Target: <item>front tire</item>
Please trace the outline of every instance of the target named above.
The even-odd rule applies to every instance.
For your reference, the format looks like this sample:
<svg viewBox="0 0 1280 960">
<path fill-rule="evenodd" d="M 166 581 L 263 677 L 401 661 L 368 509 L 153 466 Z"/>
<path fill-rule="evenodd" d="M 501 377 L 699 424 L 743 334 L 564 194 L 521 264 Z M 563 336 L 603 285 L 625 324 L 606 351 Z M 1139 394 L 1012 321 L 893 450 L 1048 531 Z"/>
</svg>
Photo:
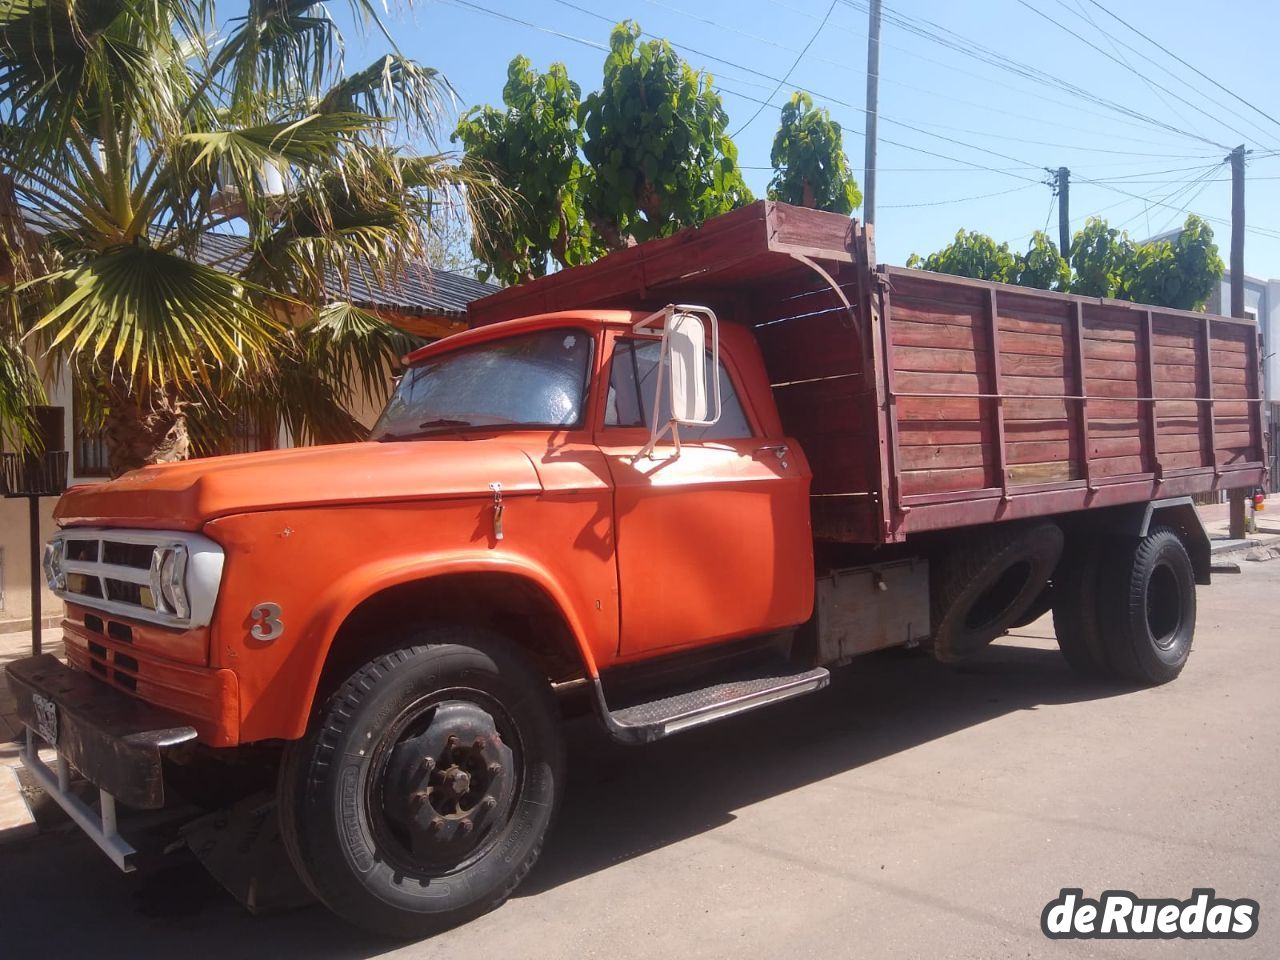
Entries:
<svg viewBox="0 0 1280 960">
<path fill-rule="evenodd" d="M 365 929 L 395 936 L 422 937 L 469 920 L 504 903 L 535 863 L 556 808 L 563 779 L 564 751 L 557 710 L 547 682 L 517 648 L 485 630 L 443 628 L 415 634 L 413 644 L 367 662 L 331 697 L 305 738 L 289 746 L 281 770 L 281 828 L 290 857 L 314 894 L 334 912 Z"/>
</svg>

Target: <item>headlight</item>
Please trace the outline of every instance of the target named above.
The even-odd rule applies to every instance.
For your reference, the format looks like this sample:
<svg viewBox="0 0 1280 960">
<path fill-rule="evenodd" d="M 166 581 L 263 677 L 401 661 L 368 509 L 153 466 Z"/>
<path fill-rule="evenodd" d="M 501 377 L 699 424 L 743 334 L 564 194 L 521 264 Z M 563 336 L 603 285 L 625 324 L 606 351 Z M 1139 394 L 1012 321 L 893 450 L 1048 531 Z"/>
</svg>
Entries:
<svg viewBox="0 0 1280 960">
<path fill-rule="evenodd" d="M 65 542 L 59 539 L 48 542 L 44 548 L 42 565 L 47 584 L 52 591 L 65 590 L 67 585 L 65 572 L 63 566 Z"/>
<path fill-rule="evenodd" d="M 187 547 L 182 543 L 163 546 L 157 546 L 153 552 L 150 576 L 151 593 L 157 609 L 183 619 L 190 616 L 190 606 L 185 579 L 188 556 Z"/>
</svg>

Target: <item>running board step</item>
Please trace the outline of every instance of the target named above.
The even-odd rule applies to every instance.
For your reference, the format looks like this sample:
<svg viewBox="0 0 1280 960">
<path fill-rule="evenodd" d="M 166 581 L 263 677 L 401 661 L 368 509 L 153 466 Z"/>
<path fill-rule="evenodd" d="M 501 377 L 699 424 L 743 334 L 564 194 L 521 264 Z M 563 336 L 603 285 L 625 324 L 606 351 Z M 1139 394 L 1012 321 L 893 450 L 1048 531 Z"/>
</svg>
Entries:
<svg viewBox="0 0 1280 960">
<path fill-rule="evenodd" d="M 820 667 L 797 671 L 795 665 L 780 660 L 735 673 L 729 678 L 677 694 L 612 710 L 608 708 L 600 681 L 595 682 L 597 704 L 610 734 L 618 741 L 635 744 L 651 742 L 676 733 L 821 689 L 829 684 L 830 674 L 826 668 Z"/>
</svg>

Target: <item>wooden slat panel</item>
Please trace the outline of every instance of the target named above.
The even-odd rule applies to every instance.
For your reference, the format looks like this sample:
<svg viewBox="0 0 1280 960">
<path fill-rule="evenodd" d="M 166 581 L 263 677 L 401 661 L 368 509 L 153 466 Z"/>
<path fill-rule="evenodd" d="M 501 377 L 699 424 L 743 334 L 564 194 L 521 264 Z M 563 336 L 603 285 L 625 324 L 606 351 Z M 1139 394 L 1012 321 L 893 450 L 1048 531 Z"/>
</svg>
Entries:
<svg viewBox="0 0 1280 960">
<path fill-rule="evenodd" d="M 971 351 L 985 347 L 986 335 L 982 328 L 971 323 L 961 324 L 927 322 L 902 319 L 895 308 L 895 315 L 889 327 L 890 336 L 894 346 L 912 346 L 959 349 Z"/>
<path fill-rule="evenodd" d="M 899 419 L 899 439 L 903 446 L 919 446 L 984 443 L 990 442 L 991 432 L 988 425 L 981 421 L 972 420 L 948 421 L 912 421 Z"/>
<path fill-rule="evenodd" d="M 1009 480 L 1011 484 L 1020 485 L 1072 480 L 1076 478 L 1073 465 L 1065 461 L 1049 462 L 1013 465 L 1008 468 Z"/>
<path fill-rule="evenodd" d="M 1064 351 L 1064 341 L 1061 335 L 1046 335 L 1035 333 L 1022 333 L 1002 330 L 1001 342 L 1002 354 L 1006 356 L 1040 356 L 1062 358 Z"/>
<path fill-rule="evenodd" d="M 1066 419 L 1069 415 L 1069 402 L 1061 399 L 1026 399 L 1014 397 L 1005 401 L 1005 418 L 1007 423 L 1016 420 L 1051 420 Z"/>
<path fill-rule="evenodd" d="M 902 446 L 900 462 L 903 470 L 914 470 L 965 467 L 981 467 L 984 462 L 984 444 L 955 444 L 924 446 Z"/>
<path fill-rule="evenodd" d="M 776 384 L 862 371 L 862 353 L 856 330 L 847 324 L 847 315 L 843 309 L 832 310 L 820 314 L 792 319 L 756 328 L 755 333 L 763 354 L 771 382 Z"/>
<path fill-rule="evenodd" d="M 850 376 L 791 384 L 774 387 L 774 397 L 785 431 L 790 435 L 806 434 L 849 433 L 854 432 L 873 437 L 875 426 L 859 413 L 870 404 L 862 376 Z"/>
<path fill-rule="evenodd" d="M 979 467 L 964 468 L 904 471 L 902 475 L 902 491 L 906 496 L 933 493 L 982 489 L 986 487 L 986 469 Z"/>
<path fill-rule="evenodd" d="M 895 358 L 899 371 L 926 372 L 986 372 L 989 366 L 986 356 L 971 349 L 953 349 L 895 346 Z"/>
<path fill-rule="evenodd" d="M 866 436 L 829 434 L 821 436 L 800 433 L 793 435 L 808 458 L 813 475 L 812 494 L 825 494 L 864 492 L 878 487 L 877 465 L 866 457 L 867 441 Z"/>
<path fill-rule="evenodd" d="M 1003 380 L 1005 393 L 1011 396 L 1040 395 L 1059 396 L 1067 396 L 1071 394 L 1066 379 L 1063 375 L 1053 376 L 1031 376 L 1009 375 L 1007 366 Z"/>
</svg>

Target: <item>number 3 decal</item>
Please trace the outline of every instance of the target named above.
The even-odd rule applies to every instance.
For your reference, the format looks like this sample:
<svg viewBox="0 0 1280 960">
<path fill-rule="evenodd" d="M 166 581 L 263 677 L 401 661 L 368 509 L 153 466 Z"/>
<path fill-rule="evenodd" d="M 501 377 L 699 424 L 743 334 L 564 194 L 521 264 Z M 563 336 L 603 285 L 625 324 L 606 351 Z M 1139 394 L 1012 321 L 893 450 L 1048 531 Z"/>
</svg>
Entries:
<svg viewBox="0 0 1280 960">
<path fill-rule="evenodd" d="M 251 612 L 251 619 L 255 621 L 251 629 L 251 635 L 256 639 L 262 641 L 271 641 L 280 637 L 284 631 L 284 626 L 280 618 L 281 612 L 280 606 L 273 602 L 267 602 L 257 605 Z"/>
</svg>

